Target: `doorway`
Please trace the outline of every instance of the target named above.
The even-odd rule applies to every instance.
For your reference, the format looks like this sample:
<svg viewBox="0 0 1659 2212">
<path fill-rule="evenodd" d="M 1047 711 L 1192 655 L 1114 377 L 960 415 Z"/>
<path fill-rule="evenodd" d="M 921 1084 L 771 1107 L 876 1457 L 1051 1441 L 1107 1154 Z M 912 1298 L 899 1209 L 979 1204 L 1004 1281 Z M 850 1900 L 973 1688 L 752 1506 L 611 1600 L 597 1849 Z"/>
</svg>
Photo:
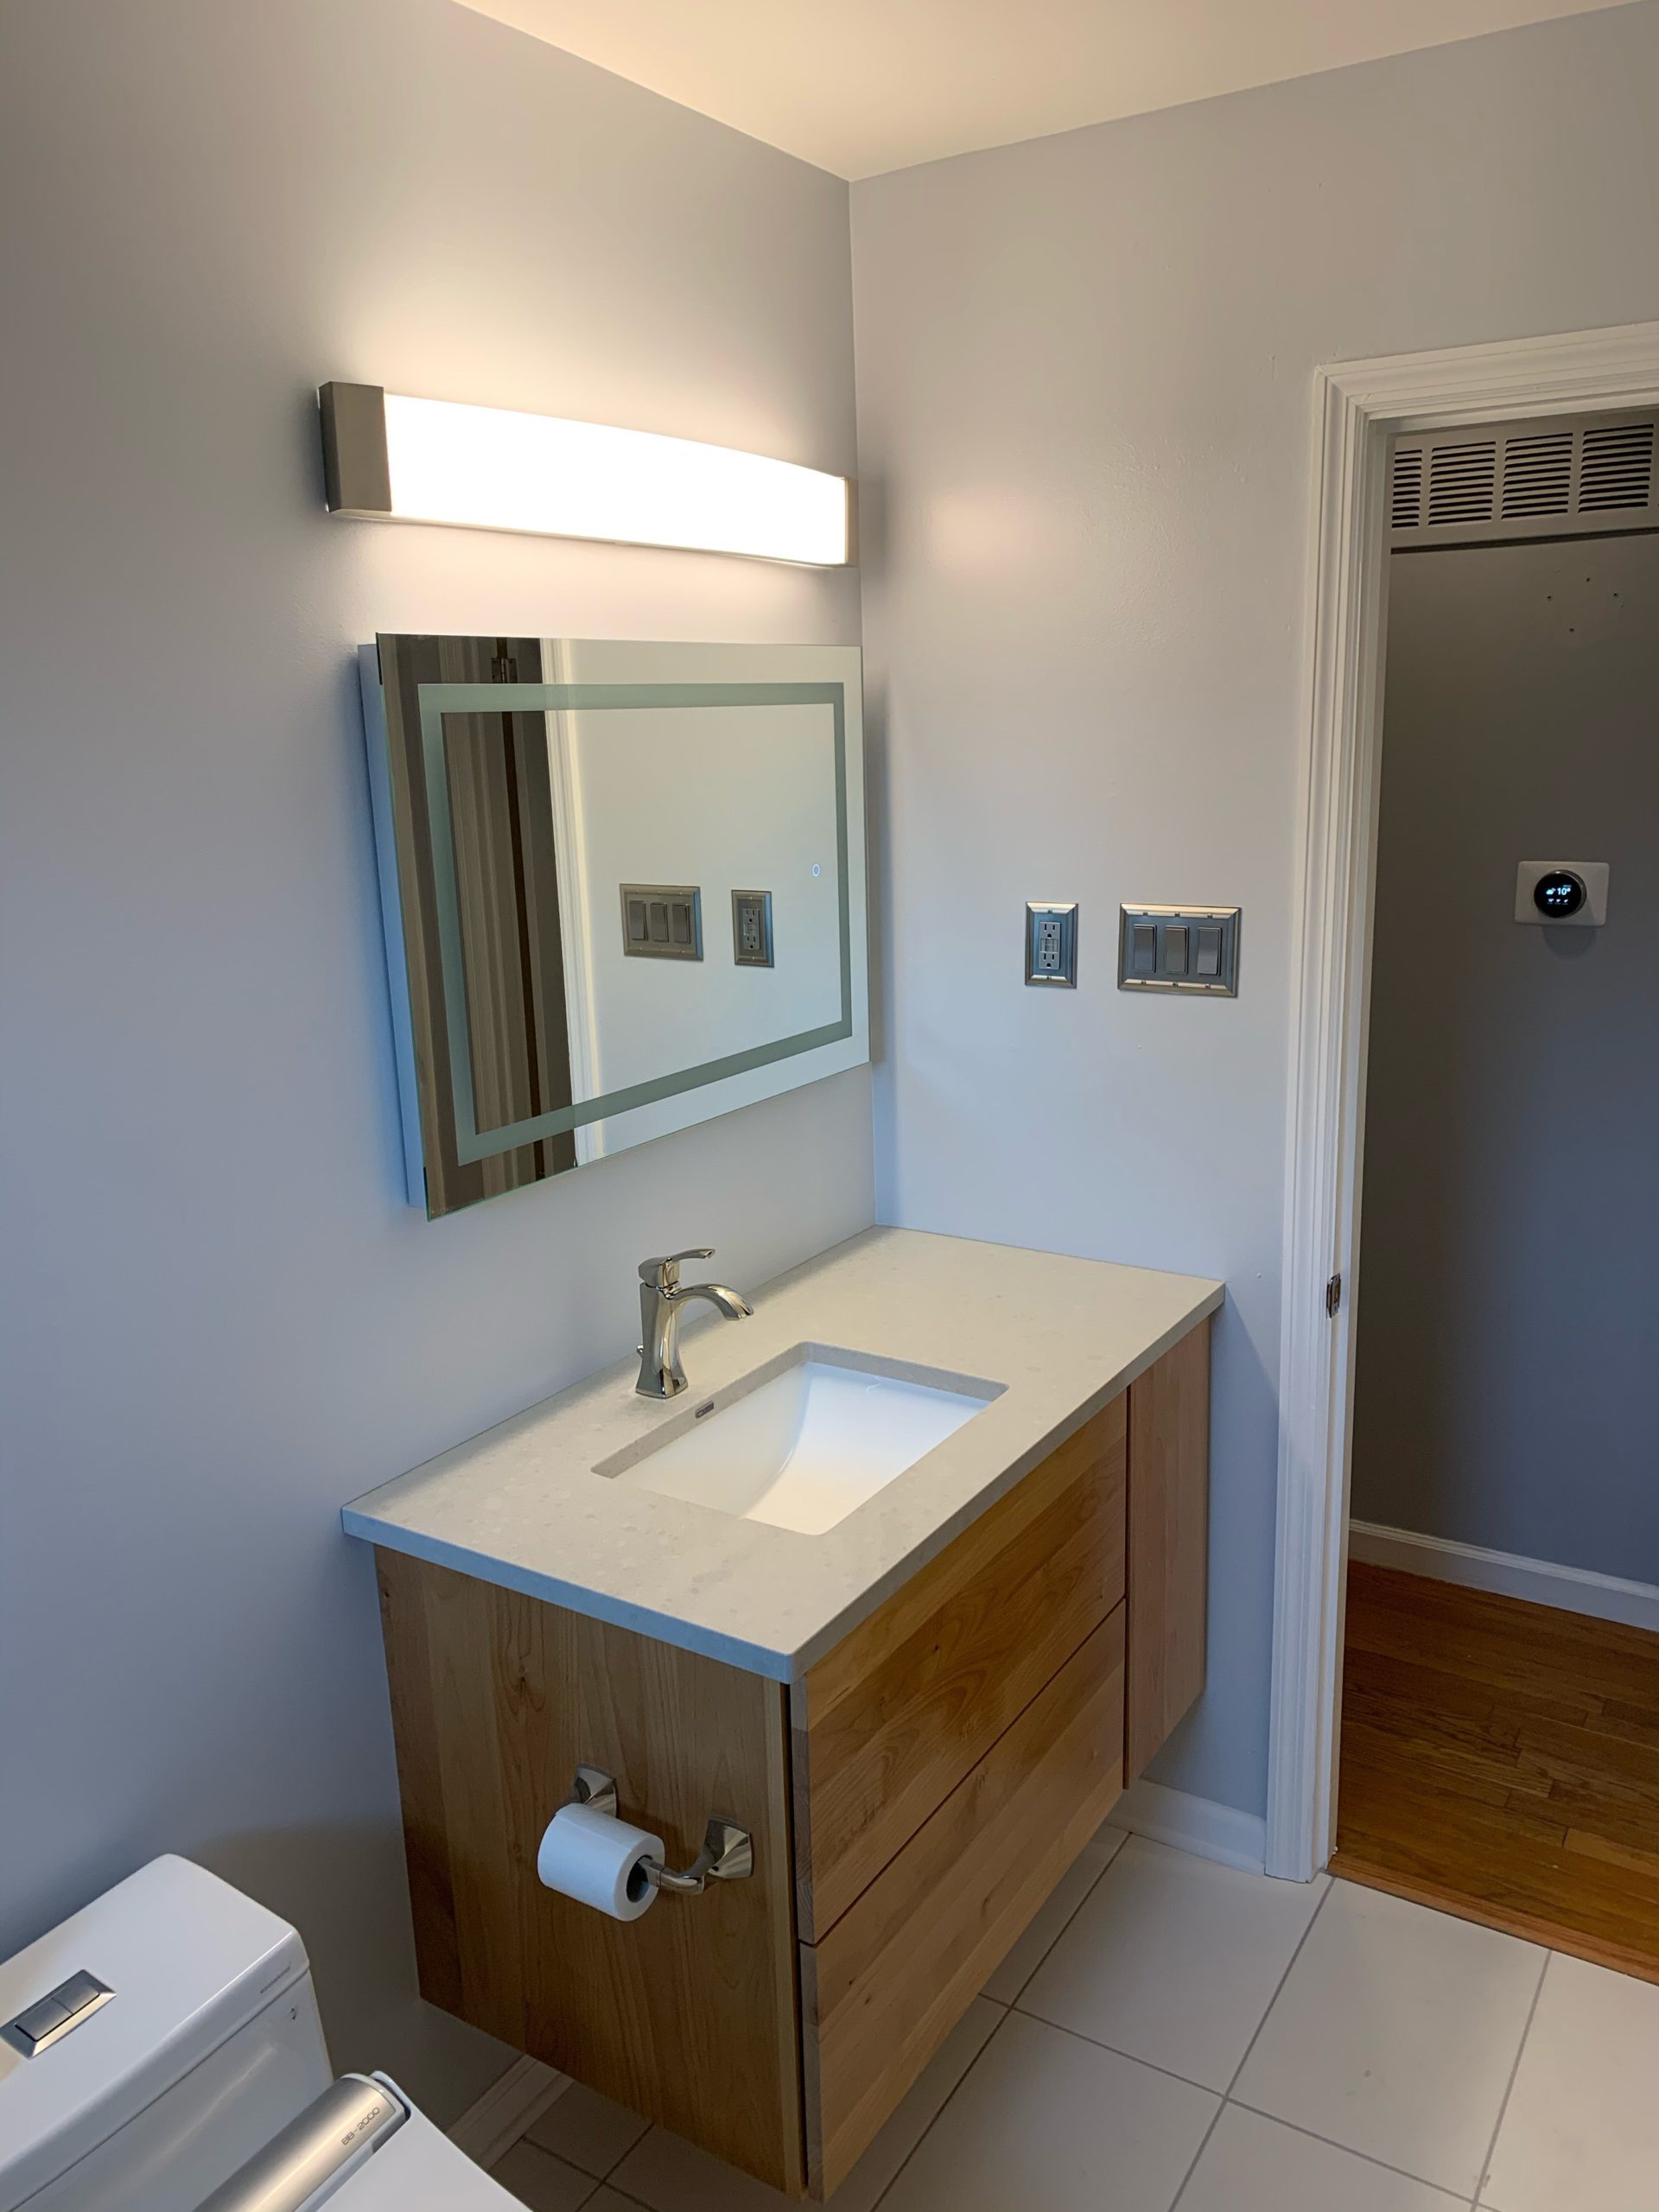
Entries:
<svg viewBox="0 0 1659 2212">
<path fill-rule="evenodd" d="M 1659 1155 L 1651 1139 L 1659 1077 L 1659 542 L 1652 416 L 1495 425 L 1396 439 L 1390 483 L 1389 601 L 1372 950 L 1337 1848 L 1331 1870 L 1659 1979 L 1659 1484 L 1645 1370 L 1655 1343 L 1653 1255 L 1659 1248 Z"/>
<path fill-rule="evenodd" d="M 1358 1260 L 1374 861 L 1376 854 L 1389 568 L 1388 452 L 1397 434 L 1560 414 L 1575 417 L 1659 406 L 1659 325 L 1647 324 L 1342 364 L 1316 375 L 1313 533 L 1306 642 L 1306 744 L 1298 842 L 1300 887 L 1294 949 L 1280 1384 L 1280 1452 L 1266 1855 L 1269 1872 L 1304 1881 L 1329 1862 L 1336 1840 L 1338 1756 L 1348 1543 L 1348 1487 L 1356 1342 L 1351 1283 Z"/>
</svg>

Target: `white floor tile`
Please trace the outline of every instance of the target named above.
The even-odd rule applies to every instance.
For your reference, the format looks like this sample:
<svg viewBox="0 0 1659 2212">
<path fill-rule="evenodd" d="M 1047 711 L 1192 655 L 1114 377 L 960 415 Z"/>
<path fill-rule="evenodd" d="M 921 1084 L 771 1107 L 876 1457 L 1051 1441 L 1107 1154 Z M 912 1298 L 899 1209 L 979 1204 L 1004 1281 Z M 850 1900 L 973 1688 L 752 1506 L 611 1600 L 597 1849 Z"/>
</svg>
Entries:
<svg viewBox="0 0 1659 2212">
<path fill-rule="evenodd" d="M 1557 1954 L 1550 1961 L 1499 2136 L 1482 2204 L 1512 2212 L 1653 2212 L 1659 2201 L 1659 1986 Z"/>
<path fill-rule="evenodd" d="M 983 1994 L 997 2003 L 1013 2004 L 1127 1839 L 1122 1831 L 1103 1829 L 1086 1847 L 985 1986 Z"/>
<path fill-rule="evenodd" d="M 927 2133 L 884 2201 L 880 2212 L 1168 2212 L 1219 2102 L 1210 2094 L 1017 2012 L 1009 2012 L 963 2086 Z"/>
<path fill-rule="evenodd" d="M 1136 1836 L 1130 1837 L 1019 1999 L 1020 2009 L 1215 2090 L 1225 2092 L 1325 1892 L 1327 1877 L 1305 1885 L 1244 1873 Z"/>
<path fill-rule="evenodd" d="M 1275 2001 L 1233 2093 L 1238 2101 L 1469 2198 L 1477 2188 L 1546 1956 L 1534 1945 L 1376 1891 L 1338 1880 Z"/>
<path fill-rule="evenodd" d="M 604 2179 L 645 2132 L 649 2122 L 627 2108 L 579 2083 L 572 2082 L 526 2131 L 526 2139 L 597 2178 Z"/>
<path fill-rule="evenodd" d="M 492 2177 L 533 2212 L 575 2212 L 590 2200 L 597 2185 L 593 2177 L 525 2140 L 520 2140 L 492 2168 Z"/>
<path fill-rule="evenodd" d="M 1179 2200 L 1179 2212 L 1448 2212 L 1465 2201 L 1236 2106 L 1225 2107 Z"/>
<path fill-rule="evenodd" d="M 869 2212 L 1004 2017 L 998 2006 L 977 1999 L 829 2202 L 831 2212 Z M 610 2176 L 611 2186 L 658 2212 L 779 2212 L 793 2201 L 661 2129 L 652 2127 Z"/>
</svg>

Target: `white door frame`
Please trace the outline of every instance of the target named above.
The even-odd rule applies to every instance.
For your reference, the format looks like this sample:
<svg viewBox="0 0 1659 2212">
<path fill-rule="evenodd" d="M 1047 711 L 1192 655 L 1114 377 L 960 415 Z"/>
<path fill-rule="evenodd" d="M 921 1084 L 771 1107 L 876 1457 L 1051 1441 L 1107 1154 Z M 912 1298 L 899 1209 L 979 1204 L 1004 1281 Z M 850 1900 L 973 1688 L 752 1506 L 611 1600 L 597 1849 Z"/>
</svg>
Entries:
<svg viewBox="0 0 1659 2212">
<path fill-rule="evenodd" d="M 1357 1263 L 1387 569 L 1384 497 L 1389 441 L 1395 433 L 1498 419 L 1659 404 L 1659 322 L 1330 365 L 1317 372 L 1305 747 L 1300 798 L 1285 1211 L 1276 1554 L 1266 1843 L 1268 1872 L 1306 1881 L 1326 1863 L 1333 1847 L 1354 1345 L 1352 1296 L 1328 1317 L 1325 1286 L 1334 1273 L 1351 1285 Z"/>
</svg>

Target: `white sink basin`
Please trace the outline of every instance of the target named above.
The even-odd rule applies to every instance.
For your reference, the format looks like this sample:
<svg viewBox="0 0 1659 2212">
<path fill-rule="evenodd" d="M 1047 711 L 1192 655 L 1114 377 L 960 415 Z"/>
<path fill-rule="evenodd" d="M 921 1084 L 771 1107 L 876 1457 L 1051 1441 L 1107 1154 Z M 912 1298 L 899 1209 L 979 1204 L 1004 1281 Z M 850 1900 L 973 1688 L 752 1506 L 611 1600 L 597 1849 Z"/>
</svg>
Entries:
<svg viewBox="0 0 1659 2212">
<path fill-rule="evenodd" d="M 700 1404 L 659 1443 L 653 1439 L 600 1464 L 594 1471 L 602 1477 L 803 1534 L 823 1534 L 919 1460 L 1001 1394 L 1004 1385 L 927 1370 L 879 1366 L 853 1353 L 816 1345 L 801 1345 Z"/>
</svg>

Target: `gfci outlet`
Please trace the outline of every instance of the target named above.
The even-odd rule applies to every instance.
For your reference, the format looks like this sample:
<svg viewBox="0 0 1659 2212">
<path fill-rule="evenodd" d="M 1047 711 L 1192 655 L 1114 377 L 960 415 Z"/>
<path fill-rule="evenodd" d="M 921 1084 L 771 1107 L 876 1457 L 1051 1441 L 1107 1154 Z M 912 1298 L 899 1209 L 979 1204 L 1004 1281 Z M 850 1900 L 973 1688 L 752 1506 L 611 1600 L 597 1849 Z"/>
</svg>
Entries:
<svg viewBox="0 0 1659 2212">
<path fill-rule="evenodd" d="M 1076 903 L 1028 902 L 1026 910 L 1026 982 L 1031 985 L 1055 985 L 1075 988 L 1076 982 L 1077 907 Z"/>
</svg>

